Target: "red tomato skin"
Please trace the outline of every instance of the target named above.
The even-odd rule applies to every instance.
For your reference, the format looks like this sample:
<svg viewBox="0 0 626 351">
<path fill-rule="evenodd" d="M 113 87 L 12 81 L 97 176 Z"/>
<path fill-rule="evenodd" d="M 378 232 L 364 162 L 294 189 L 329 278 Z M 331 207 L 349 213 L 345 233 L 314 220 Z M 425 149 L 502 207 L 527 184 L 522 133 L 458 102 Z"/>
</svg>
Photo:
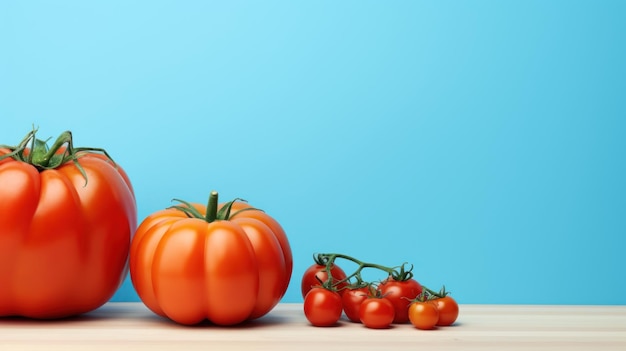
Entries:
<svg viewBox="0 0 626 351">
<path fill-rule="evenodd" d="M 457 320 L 459 313 L 459 307 L 457 302 L 453 298 L 449 296 L 444 296 L 446 297 L 437 298 L 431 301 L 437 308 L 439 313 L 439 318 L 437 324 L 439 326 L 449 326 L 453 324 Z"/>
<path fill-rule="evenodd" d="M 328 281 L 328 275 L 326 271 L 326 266 L 317 264 L 313 264 L 304 272 L 301 281 L 301 292 L 303 297 L 305 297 L 309 291 L 313 288 L 321 285 L 320 281 L 324 282 Z M 341 281 L 347 277 L 345 272 L 337 265 L 331 265 L 331 274 L 334 282 Z M 348 284 L 347 282 L 342 282 L 335 287 L 341 295 Z"/>
<path fill-rule="evenodd" d="M 396 312 L 395 311 L 394 323 L 400 324 L 409 322 L 408 309 L 412 299 L 413 301 L 418 295 L 422 293 L 422 286 L 414 279 L 410 279 L 403 281 L 398 281 L 390 278 L 382 282 L 379 287 L 383 296 L 389 300 L 394 305 Z"/>
<path fill-rule="evenodd" d="M 429 330 L 434 329 L 439 319 L 439 314 L 436 305 L 428 301 L 426 302 L 414 302 L 410 304 L 409 309 L 409 318 L 414 327 L 418 329 L 425 330 Z"/>
<path fill-rule="evenodd" d="M 361 288 L 351 288 L 345 289 L 342 295 L 342 304 L 344 312 L 346 316 L 351 322 L 361 323 L 359 312 L 362 302 L 366 300 L 369 292 L 367 287 L 363 287 Z"/>
<path fill-rule="evenodd" d="M 359 316 L 360 320 L 366 327 L 374 329 L 382 329 L 389 328 L 393 321 L 395 316 L 395 308 L 389 300 L 383 297 L 384 298 L 368 298 L 362 302 L 359 311 Z"/>
<path fill-rule="evenodd" d="M 328 327 L 336 325 L 340 318 L 342 313 L 342 306 L 341 295 L 335 291 L 333 291 L 319 287 L 315 287 L 309 291 L 305 297 L 303 306 L 305 315 L 307 319 L 313 326 L 322 327 Z"/>
<path fill-rule="evenodd" d="M 285 261 L 285 252 L 275 232 L 261 220 L 246 216 L 259 211 L 246 211 L 229 221 L 217 221 L 209 223 L 201 219 L 189 218 L 180 210 L 166 209 L 152 214 L 144 219 L 137 231 L 132 243 L 130 257 L 130 271 L 133 285 L 144 304 L 155 313 L 185 325 L 197 324 L 206 320 L 218 325 L 233 325 L 265 315 L 277 304 L 284 294 L 291 274 L 289 266 Z M 203 205 L 193 204 L 203 215 L 207 209 Z"/>
<path fill-rule="evenodd" d="M 84 153 L 78 160 L 85 173 L 87 180 L 72 161 L 54 169 L 39 171 L 32 165 L 9 158 L 0 161 L 0 254 L 0 316 L 18 316 L 40 319 L 54 319 L 82 314 L 98 308 L 110 299 L 126 277 L 130 243 L 137 224 L 136 203 L 131 183 L 123 169 L 99 154 Z M 7 149 L 0 149 L 0 155 L 7 154 Z"/>
</svg>

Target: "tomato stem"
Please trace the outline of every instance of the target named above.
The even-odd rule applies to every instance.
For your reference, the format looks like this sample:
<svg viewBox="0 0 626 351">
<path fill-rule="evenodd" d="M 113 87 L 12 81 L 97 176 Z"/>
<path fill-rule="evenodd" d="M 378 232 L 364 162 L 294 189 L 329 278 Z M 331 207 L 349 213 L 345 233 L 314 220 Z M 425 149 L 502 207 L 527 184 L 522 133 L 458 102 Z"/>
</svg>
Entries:
<svg viewBox="0 0 626 351">
<path fill-rule="evenodd" d="M 336 253 L 326 253 L 322 254 L 319 254 L 314 258 L 317 264 L 325 265 L 327 272 L 330 278 L 330 271 L 336 259 L 344 259 L 352 262 L 358 265 L 358 267 L 354 272 L 343 279 L 334 283 L 335 286 L 349 281 L 353 278 L 357 280 L 356 285 L 363 285 L 363 280 L 361 274 L 362 271 L 367 268 L 377 269 L 385 272 L 395 280 L 402 281 L 407 280 L 413 277 L 412 266 L 407 271 L 405 268 L 406 263 L 404 263 L 400 266 L 399 271 L 394 268 L 373 263 L 365 262 L 348 255 Z"/>
<path fill-rule="evenodd" d="M 218 191 L 211 191 L 206 208 L 206 212 L 204 215 L 190 203 L 186 201 L 178 199 L 173 199 L 173 201 L 183 204 L 169 207 L 175 209 L 182 211 L 190 218 L 202 219 L 208 223 L 220 220 L 225 220 L 227 221 L 239 213 L 246 211 L 263 211 L 259 209 L 251 207 L 247 207 L 239 210 L 231 214 L 233 205 L 237 200 L 245 202 L 243 199 L 237 198 L 224 204 L 221 208 L 219 208 L 218 199 Z"/>
<path fill-rule="evenodd" d="M 433 296 L 437 298 L 442 298 L 448 295 L 450 293 L 446 291 L 445 286 L 443 286 L 441 290 L 438 292 L 436 292 L 432 290 L 427 287 L 422 285 L 422 287 L 428 294 Z"/>
<path fill-rule="evenodd" d="M 0 161 L 10 157 L 18 161 L 27 163 L 35 167 L 39 172 L 50 169 L 55 169 L 68 162 L 72 161 L 85 179 L 85 187 L 88 181 L 87 176 L 83 168 L 78 161 L 83 153 L 92 152 L 103 153 L 115 166 L 115 163 L 108 153 L 104 149 L 100 148 L 80 147 L 76 148 L 73 144 L 73 139 L 71 131 L 65 131 L 56 139 L 51 147 L 48 148 L 47 141 L 36 138 L 37 128 L 33 128 L 23 139 L 17 146 L 12 146 L 0 145 L 0 148 L 7 148 L 10 152 L 4 155 L 0 156 Z"/>
<path fill-rule="evenodd" d="M 209 196 L 207 208 L 206 213 L 206 221 L 209 223 L 213 222 L 217 219 L 218 199 L 218 192 L 216 191 L 211 191 L 210 195 Z"/>
</svg>

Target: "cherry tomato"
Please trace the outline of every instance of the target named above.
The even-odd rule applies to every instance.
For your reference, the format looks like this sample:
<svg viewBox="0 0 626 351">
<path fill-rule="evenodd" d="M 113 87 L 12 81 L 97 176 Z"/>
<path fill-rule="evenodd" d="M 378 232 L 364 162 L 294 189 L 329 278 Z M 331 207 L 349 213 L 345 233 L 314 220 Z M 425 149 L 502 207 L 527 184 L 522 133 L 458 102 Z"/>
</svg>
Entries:
<svg viewBox="0 0 626 351">
<path fill-rule="evenodd" d="M 422 293 L 422 286 L 414 279 L 410 279 L 402 281 L 394 280 L 392 277 L 382 282 L 379 287 L 383 296 L 392 302 L 396 310 L 395 314 L 394 323 L 406 323 L 409 321 L 408 308 L 412 300 Z"/>
<path fill-rule="evenodd" d="M 313 264 L 304 272 L 301 283 L 301 288 L 302 296 L 305 297 L 310 290 L 314 287 L 320 286 L 324 282 L 328 281 L 328 274 L 326 270 L 326 266 L 317 264 Z M 346 274 L 338 265 L 332 265 L 330 271 L 332 276 L 333 282 L 337 282 L 346 278 Z M 341 293 L 348 283 L 346 282 L 341 282 L 338 286 L 334 287 Z"/>
<path fill-rule="evenodd" d="M 370 297 L 362 302 L 359 312 L 360 320 L 366 327 L 370 328 L 379 329 L 388 328 L 394 320 L 395 312 L 395 307 L 387 298 Z"/>
<path fill-rule="evenodd" d="M 408 309 L 408 314 L 410 322 L 418 329 L 426 330 L 433 329 L 437 323 L 439 319 L 439 315 L 438 310 L 435 304 L 429 301 L 422 302 L 420 301 L 416 301 L 411 303 Z"/>
<path fill-rule="evenodd" d="M 458 316 L 459 312 L 459 307 L 457 303 L 453 298 L 449 296 L 438 298 L 430 301 L 437 307 L 439 314 L 439 318 L 437 324 L 439 326 L 449 326 L 453 324 L 456 320 Z"/>
<path fill-rule="evenodd" d="M 341 295 L 335 291 L 320 287 L 314 287 L 306 295 L 304 299 L 304 313 L 308 321 L 315 326 L 321 327 L 334 326 L 339 320 L 342 313 L 342 306 Z"/>
<path fill-rule="evenodd" d="M 344 312 L 346 316 L 350 321 L 355 322 L 361 322 L 359 312 L 362 302 L 366 300 L 368 296 L 368 287 L 361 287 L 359 288 L 349 288 L 345 289 L 342 295 L 342 303 Z"/>
</svg>

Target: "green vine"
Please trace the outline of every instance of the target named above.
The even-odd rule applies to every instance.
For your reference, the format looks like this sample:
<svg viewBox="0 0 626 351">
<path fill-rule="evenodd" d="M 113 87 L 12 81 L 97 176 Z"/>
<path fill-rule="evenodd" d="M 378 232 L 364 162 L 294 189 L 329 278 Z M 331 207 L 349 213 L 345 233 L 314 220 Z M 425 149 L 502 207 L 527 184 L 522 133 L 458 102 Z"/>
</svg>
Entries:
<svg viewBox="0 0 626 351">
<path fill-rule="evenodd" d="M 327 289 L 335 290 L 342 289 L 351 289 L 367 287 L 369 291 L 369 296 L 379 296 L 378 285 L 375 283 L 365 281 L 362 276 L 362 271 L 366 269 L 374 269 L 386 273 L 388 277 L 396 281 L 404 281 L 414 278 L 413 266 L 406 263 L 396 267 L 390 267 L 378 264 L 363 261 L 344 254 L 334 253 L 320 253 L 313 256 L 314 262 L 319 265 L 324 266 L 324 270 L 329 278 L 324 282 L 320 281 L 320 284 Z M 347 260 L 357 265 L 355 271 L 348 275 L 343 279 L 335 280 L 332 275 L 332 269 L 338 259 Z M 420 284 L 423 289 L 420 299 L 425 300 L 439 298 L 447 296 L 450 293 L 446 291 L 445 286 L 438 292 L 430 289 L 424 285 Z"/>
<path fill-rule="evenodd" d="M 364 280 L 361 273 L 365 269 L 376 269 L 384 272 L 393 279 L 399 281 L 403 281 L 411 279 L 413 276 L 412 270 L 413 268 L 412 264 L 407 270 L 407 262 L 398 267 L 389 267 L 382 265 L 363 261 L 347 255 L 336 253 L 321 253 L 314 256 L 314 261 L 319 265 L 325 266 L 325 270 L 329 278 L 327 282 L 332 282 L 332 288 L 348 282 L 350 287 L 363 287 L 371 284 L 365 281 Z M 337 259 L 344 259 L 352 262 L 358 266 L 356 270 L 345 278 L 334 282 L 331 271 L 334 264 Z"/>
</svg>

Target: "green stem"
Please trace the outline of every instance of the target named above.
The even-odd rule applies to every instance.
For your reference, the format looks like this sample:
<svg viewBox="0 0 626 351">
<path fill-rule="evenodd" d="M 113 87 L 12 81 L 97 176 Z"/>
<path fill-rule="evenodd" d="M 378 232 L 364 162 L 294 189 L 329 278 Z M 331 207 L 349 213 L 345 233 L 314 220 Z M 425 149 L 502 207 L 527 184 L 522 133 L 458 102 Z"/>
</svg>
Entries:
<svg viewBox="0 0 626 351">
<path fill-rule="evenodd" d="M 36 141 L 36 132 L 34 129 L 28 138 L 33 138 L 30 141 L 31 152 L 29 153 L 27 162 L 36 166 L 33 162 L 32 159 L 36 149 L 35 147 Z M 25 141 L 21 147 L 20 154 L 23 155 L 23 151 L 28 143 L 28 140 L 25 140 Z"/>
<path fill-rule="evenodd" d="M 213 222 L 217 219 L 218 199 L 218 192 L 213 190 L 210 194 L 207 207 L 206 214 L 206 221 L 209 223 Z"/>
<path fill-rule="evenodd" d="M 438 298 L 442 298 L 448 295 L 449 293 L 445 290 L 445 286 L 443 286 L 441 290 L 438 292 L 436 292 L 423 285 L 422 284 L 422 288 L 429 294 L 434 296 Z"/>
<path fill-rule="evenodd" d="M 339 258 L 352 261 L 353 262 L 358 265 L 359 265 L 359 269 L 358 270 L 359 272 L 365 268 L 372 268 L 381 270 L 389 274 L 391 274 L 396 271 L 392 268 L 377 264 L 362 261 L 353 257 L 347 255 L 341 254 L 332 254 L 333 257 L 334 255 L 334 259 Z"/>
<path fill-rule="evenodd" d="M 344 259 L 354 263 L 359 266 L 354 272 L 343 279 L 334 283 L 335 286 L 349 281 L 354 278 L 357 280 L 357 284 L 362 284 L 363 282 L 361 275 L 362 270 L 368 268 L 377 269 L 385 272 L 394 279 L 399 281 L 410 279 L 413 275 L 410 269 L 405 272 L 404 263 L 401 267 L 399 272 L 394 268 L 372 263 L 362 261 L 353 257 L 347 255 L 335 253 L 328 253 L 324 254 L 318 254 L 315 258 L 316 263 L 326 266 L 326 271 L 330 278 L 332 273 L 330 271 L 336 259 Z"/>
<path fill-rule="evenodd" d="M 203 216 L 194 206 L 194 205 L 186 201 L 178 199 L 171 200 L 183 204 L 170 207 L 184 212 L 189 218 L 194 218 L 203 220 L 209 223 L 217 221 L 227 221 L 239 213 L 252 210 L 259 211 L 263 211 L 252 207 L 247 207 L 239 210 L 232 214 L 231 211 L 233 205 L 237 200 L 246 201 L 238 198 L 226 203 L 218 210 L 218 191 L 212 191 L 209 196 L 208 203 L 206 207 L 206 212 Z"/>
<path fill-rule="evenodd" d="M 78 169 L 85 179 L 85 187 L 88 181 L 86 173 L 78 161 L 82 153 L 87 153 L 91 152 L 104 154 L 115 166 L 115 163 L 104 149 L 98 148 L 83 147 L 75 148 L 73 144 L 72 132 L 68 131 L 63 132 L 53 143 L 52 147 L 48 148 L 46 140 L 37 139 L 36 135 L 37 129 L 33 128 L 17 146 L 9 146 L 1 145 L 0 147 L 9 149 L 10 153 L 0 156 L 0 161 L 6 158 L 11 157 L 18 161 L 29 163 L 40 171 L 57 168 L 68 162 L 72 161 Z M 67 147 L 61 154 L 59 151 L 63 146 Z"/>
<path fill-rule="evenodd" d="M 76 160 L 76 154 L 73 147 L 72 135 L 70 131 L 65 131 L 58 137 L 50 148 L 47 147 L 47 141 L 37 139 L 33 136 L 31 147 L 31 152 L 29 156 L 29 161 L 34 165 L 42 169 L 56 168 L 61 164 L 51 164 L 51 162 L 56 155 L 58 161 L 71 159 Z M 67 145 L 67 149 L 63 152 L 62 156 L 57 155 L 59 150 L 62 146 Z"/>
</svg>

